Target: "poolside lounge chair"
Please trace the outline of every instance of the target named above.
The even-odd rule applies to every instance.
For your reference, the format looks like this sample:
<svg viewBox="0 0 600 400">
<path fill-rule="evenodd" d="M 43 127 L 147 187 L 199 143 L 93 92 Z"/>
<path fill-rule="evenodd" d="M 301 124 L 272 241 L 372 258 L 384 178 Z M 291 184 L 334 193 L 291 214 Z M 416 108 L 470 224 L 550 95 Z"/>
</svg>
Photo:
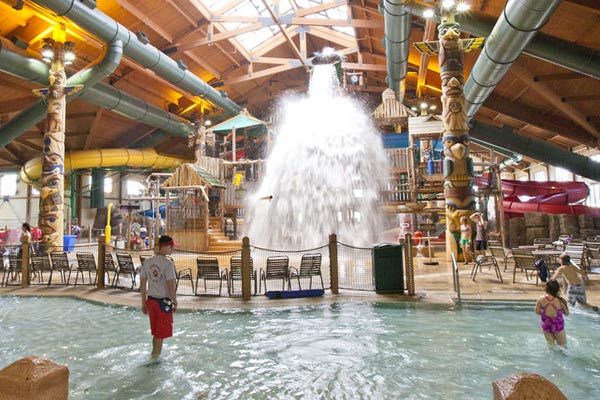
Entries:
<svg viewBox="0 0 600 400">
<path fill-rule="evenodd" d="M 242 282 L 242 256 L 232 256 L 230 260 L 230 267 L 228 275 L 228 290 L 231 297 L 235 292 L 235 288 L 234 286 L 236 281 Z M 252 256 L 250 258 L 251 281 L 254 281 L 254 296 L 257 292 L 257 274 L 255 269 L 254 269 Z"/>
<path fill-rule="evenodd" d="M 571 262 L 576 265 L 580 267 L 581 269 L 589 271 L 589 258 L 586 247 L 582 244 L 572 244 L 572 242 L 566 245 L 564 253 L 570 256 Z"/>
<path fill-rule="evenodd" d="M 59 271 L 61 278 L 61 282 L 67 285 L 69 284 L 71 272 L 71 268 L 68 259 L 67 253 L 63 251 L 55 251 L 50 253 L 50 257 L 52 264 L 52 269 L 49 280 L 50 285 L 54 271 Z"/>
<path fill-rule="evenodd" d="M 110 273 L 113 273 L 113 281 L 115 278 L 118 270 L 113 257 L 111 253 L 109 252 L 105 252 L 104 262 L 103 264 L 104 268 L 104 272 L 106 275 L 107 280 L 107 284 L 112 286 L 112 283 L 110 277 Z"/>
<path fill-rule="evenodd" d="M 5 287 L 9 284 L 9 281 L 14 281 L 16 280 L 20 282 L 21 275 L 22 269 L 22 259 L 20 254 L 16 253 L 10 253 L 8 256 L 9 262 L 8 267 L 5 267 L 2 280 Z"/>
<path fill-rule="evenodd" d="M 507 271 L 508 259 L 512 257 L 511 251 L 503 247 L 501 241 L 488 241 L 488 248 L 492 256 L 498 261 L 502 260 L 504 264 L 504 271 Z"/>
<path fill-rule="evenodd" d="M 285 290 L 286 282 L 289 290 L 290 289 L 289 268 L 289 260 L 288 256 L 271 256 L 267 258 L 266 266 L 265 270 L 261 270 L 261 290 L 262 288 L 262 282 L 264 282 L 265 288 L 265 292 L 268 292 L 267 285 L 267 281 L 271 279 L 282 279 L 282 289 L 280 290 Z"/>
<path fill-rule="evenodd" d="M 535 258 L 528 249 L 513 249 L 512 252 L 515 265 L 513 272 L 513 283 L 515 283 L 516 277 L 516 272 L 517 268 L 518 268 L 525 272 L 526 279 L 529 280 L 530 279 L 530 275 L 535 274 L 536 280 L 536 286 L 539 278 L 538 269 L 535 264 Z M 528 275 L 528 271 L 530 272 Z"/>
<path fill-rule="evenodd" d="M 503 283 L 501 272 L 497 261 L 494 256 L 477 256 L 474 262 L 474 265 L 470 274 L 473 281 L 477 280 L 476 279 L 477 272 L 485 266 L 489 266 L 490 268 L 494 268 L 497 278 Z"/>
<path fill-rule="evenodd" d="M 313 276 L 319 276 L 323 290 L 324 286 L 321 270 L 321 264 L 322 256 L 319 252 L 315 254 L 305 254 L 301 256 L 300 269 L 292 268 L 290 276 L 290 279 L 297 278 L 298 284 L 299 289 L 301 290 L 301 278 L 309 278 L 309 289 L 312 289 L 312 282 Z"/>
<path fill-rule="evenodd" d="M 97 278 L 97 273 L 96 262 L 93 253 L 89 252 L 77 252 L 76 255 L 77 262 L 76 273 L 75 286 L 77 285 L 78 279 L 78 275 L 81 274 L 82 278 L 82 284 L 84 284 L 84 272 L 88 272 L 89 282 L 90 284 L 94 284 Z M 95 276 L 94 281 L 92 281 L 92 271 Z"/>
<path fill-rule="evenodd" d="M 133 290 L 136 284 L 136 280 L 137 272 L 131 256 L 130 254 L 124 253 L 116 253 L 118 269 L 114 278 L 113 279 L 113 288 L 118 284 L 120 275 L 124 274 L 129 276 L 131 280 L 131 290 Z"/>
<path fill-rule="evenodd" d="M 37 276 L 39 281 L 39 282 L 43 283 L 44 279 L 44 273 L 49 272 L 48 283 L 49 286 L 51 282 L 50 278 L 52 271 L 52 265 L 50 260 L 48 254 L 36 254 L 31 256 L 31 276 Z"/>
<path fill-rule="evenodd" d="M 221 273 L 217 257 L 211 257 L 201 256 L 197 258 L 197 269 L 196 286 L 194 294 L 197 295 L 198 287 L 198 282 L 201 278 L 204 282 L 204 294 L 209 295 L 207 288 L 207 281 L 219 281 L 219 291 L 217 296 L 221 295 L 223 281 L 227 282 L 227 273 L 225 272 Z"/>
</svg>

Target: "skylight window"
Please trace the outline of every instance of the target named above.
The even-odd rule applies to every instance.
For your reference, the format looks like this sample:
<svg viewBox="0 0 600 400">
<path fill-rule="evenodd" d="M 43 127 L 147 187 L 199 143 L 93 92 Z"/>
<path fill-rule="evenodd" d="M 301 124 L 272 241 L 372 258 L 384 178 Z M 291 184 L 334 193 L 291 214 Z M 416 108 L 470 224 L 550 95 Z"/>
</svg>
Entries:
<svg viewBox="0 0 600 400">
<path fill-rule="evenodd" d="M 280 34 L 280 28 L 272 21 L 271 14 L 262 0 L 244 0 L 236 4 L 228 0 L 201 0 L 209 9 L 215 18 L 215 23 L 218 29 L 223 28 L 229 31 L 240 29 L 253 23 L 260 22 L 265 26 L 258 30 L 238 35 L 235 39 L 248 50 L 252 50 L 266 41 Z M 274 0 L 269 0 L 271 10 L 283 20 L 287 21 L 296 16 L 296 11 L 317 6 L 324 4 L 327 0 L 280 0 L 276 6 Z M 348 20 L 348 8 L 345 4 L 340 6 L 300 17 L 302 18 L 311 19 Z M 217 12 L 223 12 L 222 17 L 245 17 L 249 18 L 248 22 L 231 21 L 219 23 Z M 341 27 L 331 26 L 333 30 L 355 37 L 354 27 Z M 289 24 L 281 23 L 282 28 L 287 28 Z M 227 10 L 228 4 L 235 5 Z M 254 16 L 255 20 L 251 20 Z"/>
</svg>

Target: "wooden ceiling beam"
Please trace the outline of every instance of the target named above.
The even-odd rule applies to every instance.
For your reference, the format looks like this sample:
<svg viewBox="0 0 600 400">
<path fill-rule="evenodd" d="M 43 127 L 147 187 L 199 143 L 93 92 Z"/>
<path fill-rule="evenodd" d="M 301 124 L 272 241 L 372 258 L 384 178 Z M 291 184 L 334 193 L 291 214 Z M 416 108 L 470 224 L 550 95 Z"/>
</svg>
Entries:
<svg viewBox="0 0 600 400">
<path fill-rule="evenodd" d="M 516 102 L 506 98 L 493 94 L 491 94 L 483 105 L 483 108 L 494 111 L 508 117 L 533 126 L 555 135 L 561 136 L 574 141 L 577 141 L 588 146 L 596 147 L 598 141 L 584 131 L 580 129 L 571 121 L 556 115 L 543 115 L 540 110 L 524 103 Z"/>
<path fill-rule="evenodd" d="M 22 165 L 24 164 L 23 153 L 21 150 L 12 143 L 10 143 L 5 145 L 4 149 L 11 155 L 12 160 L 14 160 L 17 165 Z"/>
<path fill-rule="evenodd" d="M 588 101 L 599 101 L 600 99 L 600 94 L 597 94 L 593 95 L 587 95 L 569 96 L 563 97 L 561 98 L 562 102 L 569 103 L 573 102 Z"/>
<path fill-rule="evenodd" d="M 192 6 L 196 8 L 196 10 L 200 12 L 204 18 L 208 21 L 212 18 L 212 14 L 210 9 L 205 5 L 203 1 L 199 0 L 188 0 Z M 235 39 L 234 35 L 228 39 L 231 44 L 239 51 L 246 60 L 250 60 L 250 54 L 247 49 L 243 46 Z M 229 31 L 220 23 L 211 23 L 211 25 L 219 29 L 222 33 L 226 33 Z M 208 32 L 212 37 L 212 28 L 209 26 Z M 214 40 L 210 42 L 216 42 Z M 247 31 L 251 32 L 252 30 Z"/>
<path fill-rule="evenodd" d="M 565 3 L 569 3 L 577 5 L 593 11 L 600 12 L 600 3 L 596 0 L 566 0 Z"/>
<path fill-rule="evenodd" d="M 343 62 L 341 65 L 342 69 L 357 70 L 367 71 L 380 72 L 386 72 L 386 65 L 380 64 L 370 64 L 362 63 L 364 64 L 356 63 L 351 63 Z"/>
<path fill-rule="evenodd" d="M 10 100 L 5 100 L 7 101 L 0 102 L 0 113 L 3 114 L 11 113 L 15 112 L 20 111 L 32 104 L 37 100 L 32 94 L 31 96 L 22 97 Z M 2 86 L 1 82 L 0 86 Z"/>
<path fill-rule="evenodd" d="M 311 7 L 300 9 L 293 14 L 297 17 L 301 17 L 322 12 L 330 9 L 337 8 L 342 6 L 346 6 L 348 4 L 348 0 L 334 0 L 329 2 L 324 2 L 321 4 Z"/>
<path fill-rule="evenodd" d="M 41 154 L 43 150 L 43 147 L 33 143 L 21 137 L 18 138 L 13 140 L 16 142 L 22 145 L 40 153 Z"/>
<path fill-rule="evenodd" d="M 307 29 L 309 29 L 307 32 L 312 35 L 319 37 L 322 39 L 341 45 L 347 48 L 355 46 L 355 39 L 349 36 L 331 29 L 317 26 L 314 26 Z"/>
<path fill-rule="evenodd" d="M 586 77 L 586 76 L 579 73 L 571 72 L 566 73 L 544 74 L 534 76 L 533 80 L 537 82 L 550 81 L 563 80 L 578 79 L 582 79 Z"/>
<path fill-rule="evenodd" d="M 540 82 L 535 82 L 532 75 L 527 70 L 516 63 L 514 63 L 509 70 L 512 73 L 528 87 L 535 92 L 554 107 L 560 111 L 587 131 L 597 138 L 600 138 L 600 131 L 590 124 L 582 113 L 574 107 L 566 103 L 563 103 L 560 96 L 551 89 Z"/>
<path fill-rule="evenodd" d="M 67 114 L 66 118 L 70 120 L 74 119 L 89 118 L 93 117 L 97 114 L 94 112 L 83 112 L 79 113 L 71 113 Z"/>
<path fill-rule="evenodd" d="M 96 111 L 94 118 L 94 119 L 90 125 L 88 136 L 86 138 L 83 148 L 83 150 L 86 150 L 90 148 L 93 141 L 97 133 L 100 122 L 101 119 L 104 111 L 104 109 L 100 108 Z"/>
<path fill-rule="evenodd" d="M 422 88 L 426 85 L 426 81 L 430 56 L 425 53 L 421 53 L 420 57 L 420 61 L 417 82 L 417 98 L 420 99 L 423 94 Z M 425 42 L 434 40 L 435 36 L 436 26 L 438 24 L 431 19 L 427 19 L 425 26 L 423 37 L 423 41 Z"/>
<path fill-rule="evenodd" d="M 240 83 L 245 82 L 272 75 L 293 69 L 300 67 L 301 65 L 294 66 L 288 65 L 281 65 L 276 67 L 270 68 L 256 72 L 249 71 L 249 73 L 235 78 L 226 79 L 225 82 L 228 85 L 234 85 Z"/>
<path fill-rule="evenodd" d="M 15 155 L 8 149 L 8 145 L 4 147 L 0 147 L 0 150 L 6 154 L 2 157 L 2 159 L 18 166 L 21 166 L 22 164 L 19 159 L 15 157 Z"/>
<path fill-rule="evenodd" d="M 173 43 L 174 40 L 172 35 L 164 29 L 158 24 L 152 21 L 147 14 L 141 11 L 133 4 L 128 0 L 117 0 L 120 5 L 126 10 L 132 14 L 137 18 L 144 24 L 157 33 L 170 43 Z"/>
<path fill-rule="evenodd" d="M 296 45 L 278 20 L 278 15 L 276 15 L 274 11 L 266 0 L 262 0 L 263 5 L 265 6 L 267 11 L 271 17 L 272 21 L 276 24 L 279 30 L 281 35 L 283 35 L 286 41 L 294 54 L 298 59 L 305 67 L 307 66 L 306 59 L 302 55 L 302 54 Z"/>
<path fill-rule="evenodd" d="M 360 19 L 336 19 L 306 18 L 297 17 L 289 19 L 284 16 L 275 16 L 273 20 L 269 22 L 264 22 L 264 17 L 256 16 L 213 15 L 209 21 L 223 23 L 243 23 L 250 24 L 263 23 L 263 27 L 276 25 L 280 24 L 302 26 L 314 26 L 337 27 L 349 27 L 367 29 L 384 29 L 383 21 Z"/>
<path fill-rule="evenodd" d="M 285 38 L 279 35 L 275 35 L 260 45 L 255 48 L 252 52 L 252 56 L 261 56 L 267 53 L 275 48 L 285 42 Z M 286 33 L 291 37 L 299 33 L 299 27 L 293 26 L 286 28 Z"/>
<path fill-rule="evenodd" d="M 259 23 L 251 24 L 234 30 L 226 30 L 220 33 L 214 34 L 214 35 L 209 33 L 207 37 L 199 40 L 187 41 L 184 43 L 179 42 L 174 44 L 179 51 L 183 51 L 192 49 L 206 45 L 208 45 L 224 40 L 228 40 L 236 37 L 245 33 L 256 31 L 263 28 L 263 24 Z"/>
</svg>

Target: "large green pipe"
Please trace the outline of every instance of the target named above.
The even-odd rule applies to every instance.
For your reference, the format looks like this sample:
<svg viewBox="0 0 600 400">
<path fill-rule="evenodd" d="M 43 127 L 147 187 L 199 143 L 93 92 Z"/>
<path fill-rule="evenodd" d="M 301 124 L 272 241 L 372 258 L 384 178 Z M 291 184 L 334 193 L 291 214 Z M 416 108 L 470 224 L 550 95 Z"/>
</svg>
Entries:
<svg viewBox="0 0 600 400">
<path fill-rule="evenodd" d="M 122 44 L 119 40 L 107 45 L 107 49 L 102 60 L 98 62 L 94 65 L 81 71 L 67 79 L 66 86 L 70 86 L 83 85 L 83 88 L 78 92 L 67 97 L 67 103 L 82 95 L 90 87 L 94 85 L 113 72 L 119 64 L 122 57 Z M 0 147 L 4 147 L 31 127 L 45 118 L 47 113 L 47 107 L 46 103 L 43 99 L 39 99 L 30 106 L 8 122 L 0 131 Z M 16 57 L 11 57 L 12 61 L 17 61 Z"/>
<path fill-rule="evenodd" d="M 53 11 L 59 16 L 67 17 L 77 25 L 102 41 L 107 43 L 116 40 L 121 40 L 124 44 L 124 52 L 126 56 L 154 72 L 161 77 L 196 96 L 204 97 L 230 115 L 238 115 L 242 108 L 186 69 L 180 67 L 178 63 L 150 44 L 141 42 L 135 34 L 97 9 L 91 8 L 83 2 L 74 0 L 32 0 L 36 3 Z"/>
<path fill-rule="evenodd" d="M 467 116 L 470 120 L 489 96 L 528 44 L 533 40 L 539 29 L 544 26 L 563 0 L 509 0 L 490 34 L 487 38 L 483 49 L 472 69 L 464 88 L 465 98 L 468 104 Z"/>
<path fill-rule="evenodd" d="M 121 114 L 162 130 L 173 136 L 181 136 L 186 137 L 195 131 L 194 125 L 182 118 L 152 105 L 134 96 L 129 95 L 112 86 L 98 82 L 93 86 L 86 89 L 79 97 L 84 100 L 101 107 Z M 11 50 L 6 41 L 0 40 L 0 71 L 43 85 L 48 85 L 48 65 L 36 59 L 27 57 Z M 14 132 L 10 132 L 0 129 L 0 141 L 5 144 L 11 141 L 4 140 L 5 135 L 16 137 L 36 123 L 24 118 L 19 124 L 19 130 L 14 126 Z"/>
<path fill-rule="evenodd" d="M 598 181 L 600 180 L 600 164 L 588 157 L 573 153 L 568 150 L 554 146 L 549 143 L 518 134 L 510 127 L 497 128 L 477 121 L 471 121 L 470 133 L 472 137 L 521 154 L 552 165 L 563 168 L 571 172 L 586 178 Z"/>
<path fill-rule="evenodd" d="M 410 10 L 406 7 L 408 0 L 383 0 L 380 6 L 380 10 L 384 17 L 384 36 L 383 45 L 386 51 L 387 63 L 387 79 L 388 87 L 394 91 L 399 97 L 401 102 L 404 95 L 402 86 L 402 82 L 405 78 L 407 73 L 411 27 L 411 21 Z"/>
<path fill-rule="evenodd" d="M 523 52 L 529 55 L 596 79 L 600 79 L 600 52 L 591 48 L 579 45 L 542 33 L 538 33 L 534 39 L 524 48 Z M 462 13 L 456 16 L 456 21 L 460 23 L 461 30 L 475 36 L 484 37 L 488 37 L 493 30 L 496 20 L 482 15 L 475 15 L 471 13 Z M 421 16 L 424 10 L 432 8 L 417 4 L 411 4 L 411 13 Z M 440 21 L 439 16 L 435 16 L 438 22 Z"/>
</svg>

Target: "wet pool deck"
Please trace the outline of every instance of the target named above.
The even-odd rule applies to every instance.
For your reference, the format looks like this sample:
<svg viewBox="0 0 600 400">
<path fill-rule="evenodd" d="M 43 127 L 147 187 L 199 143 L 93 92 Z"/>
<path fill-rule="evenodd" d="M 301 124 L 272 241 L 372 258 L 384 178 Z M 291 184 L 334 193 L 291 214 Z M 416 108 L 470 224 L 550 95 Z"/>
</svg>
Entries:
<svg viewBox="0 0 600 400">
<path fill-rule="evenodd" d="M 456 302 L 456 294 L 453 289 L 451 267 L 444 259 L 435 258 L 439 265 L 424 265 L 425 258 L 415 258 L 415 297 L 397 294 L 379 294 L 368 291 L 356 291 L 340 289 L 340 293 L 336 296 L 327 289 L 323 297 L 291 299 L 269 299 L 261 295 L 252 297 L 250 301 L 245 302 L 239 297 L 228 297 L 224 288 L 224 295 L 219 297 L 209 296 L 178 296 L 179 308 L 187 310 L 280 307 L 329 303 L 341 301 L 394 302 L 422 302 L 444 304 Z M 517 283 L 512 284 L 513 266 L 510 262 L 506 271 L 501 266 L 504 283 L 500 283 L 493 272 L 486 268 L 478 274 L 475 282 L 469 277 L 473 264 L 459 264 L 461 297 L 465 301 L 483 302 L 487 301 L 496 302 L 516 301 L 521 302 L 533 302 L 545 291 L 541 282 L 536 286 L 534 278 L 526 282 L 524 273 L 517 271 Z M 139 291 L 109 288 L 100 290 L 90 286 L 50 286 L 33 285 L 28 288 L 21 288 L 17 286 L 0 287 L 0 295 L 39 296 L 70 296 L 98 302 L 137 307 L 141 306 Z M 587 286 L 587 294 L 588 302 L 594 305 L 600 305 L 600 274 L 591 273 Z"/>
</svg>

